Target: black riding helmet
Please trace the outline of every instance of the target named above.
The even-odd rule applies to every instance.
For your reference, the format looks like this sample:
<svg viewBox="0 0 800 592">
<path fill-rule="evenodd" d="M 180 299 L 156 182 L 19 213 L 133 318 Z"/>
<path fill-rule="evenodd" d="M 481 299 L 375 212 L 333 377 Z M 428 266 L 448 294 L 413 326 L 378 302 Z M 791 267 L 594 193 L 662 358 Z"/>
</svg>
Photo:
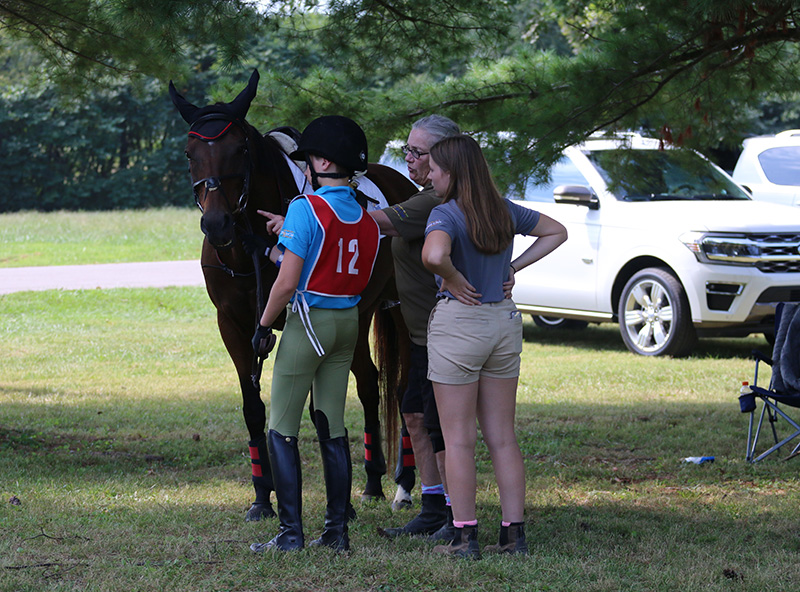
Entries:
<svg viewBox="0 0 800 592">
<path fill-rule="evenodd" d="M 316 155 L 331 161 L 353 173 L 366 171 L 368 160 L 368 150 L 366 137 L 363 131 L 355 121 L 343 116 L 330 115 L 320 117 L 312 121 L 303 131 L 299 140 L 297 148 L 289 157 L 296 160 L 306 160 L 308 155 Z"/>
</svg>

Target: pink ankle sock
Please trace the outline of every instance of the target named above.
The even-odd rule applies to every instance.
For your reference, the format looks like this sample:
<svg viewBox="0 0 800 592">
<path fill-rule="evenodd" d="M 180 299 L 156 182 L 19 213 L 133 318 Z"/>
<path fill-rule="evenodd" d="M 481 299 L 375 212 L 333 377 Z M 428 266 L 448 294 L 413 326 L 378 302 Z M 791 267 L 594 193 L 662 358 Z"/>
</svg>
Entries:
<svg viewBox="0 0 800 592">
<path fill-rule="evenodd" d="M 453 526 L 456 528 L 462 528 L 466 526 L 477 526 L 477 519 L 473 519 L 475 520 L 465 521 L 453 521 Z"/>
</svg>

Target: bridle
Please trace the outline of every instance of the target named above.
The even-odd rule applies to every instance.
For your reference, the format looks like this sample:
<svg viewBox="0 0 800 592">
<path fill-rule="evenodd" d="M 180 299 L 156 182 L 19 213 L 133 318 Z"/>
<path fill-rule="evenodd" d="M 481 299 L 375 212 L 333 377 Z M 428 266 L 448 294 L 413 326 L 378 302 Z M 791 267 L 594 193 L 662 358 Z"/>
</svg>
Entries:
<svg viewBox="0 0 800 592">
<path fill-rule="evenodd" d="M 222 181 L 234 178 L 243 178 L 242 191 L 237 201 L 236 207 L 230 214 L 235 217 L 244 212 L 248 202 L 251 176 L 254 167 L 249 142 L 249 136 L 243 124 L 238 120 L 233 120 L 221 113 L 211 113 L 197 119 L 190 128 L 189 135 L 198 138 L 203 141 L 208 142 L 218 138 L 227 133 L 231 125 L 237 125 L 245 135 L 245 152 L 248 161 L 243 172 L 217 176 L 208 177 L 195 181 L 191 177 L 191 163 L 190 166 L 190 180 L 192 184 L 192 190 L 196 205 L 204 213 L 202 203 L 210 192 L 221 190 L 224 199 L 225 195 Z M 227 121 L 228 125 L 212 139 L 195 131 L 201 124 L 213 120 Z M 201 188 L 206 190 L 201 200 Z"/>
<path fill-rule="evenodd" d="M 242 173 L 234 173 L 218 176 L 212 176 L 194 181 L 191 177 L 191 163 L 190 167 L 190 180 L 196 205 L 204 213 L 203 203 L 210 192 L 221 191 L 224 203 L 231 205 L 226 198 L 222 184 L 225 179 L 243 179 L 242 190 L 235 208 L 230 214 L 234 221 L 234 226 L 242 224 L 245 233 L 253 234 L 253 229 L 249 218 L 245 213 L 249 197 L 251 176 L 254 168 L 253 154 L 250 144 L 250 136 L 247 129 L 241 120 L 232 118 L 221 113 L 210 113 L 199 118 L 192 123 L 189 134 L 205 142 L 216 140 L 229 131 L 232 125 L 236 125 L 244 133 L 247 160 Z M 218 265 L 203 264 L 203 268 L 212 268 L 221 270 L 233 279 L 255 276 L 256 292 L 256 312 L 255 325 L 258 326 L 266 300 L 261 278 L 263 269 L 271 262 L 264 260 L 261 253 L 253 253 L 253 271 L 244 273 L 236 271 L 221 260 L 218 249 L 214 248 Z M 254 351 L 251 373 L 251 380 L 255 389 L 260 390 L 260 377 L 264 360 Z M 213 137 L 205 136 L 198 131 L 202 124 L 214 120 L 227 122 L 226 126 Z M 277 181 L 280 201 L 282 205 L 287 201 L 284 197 L 277 165 L 274 165 L 275 177 Z M 205 194 L 200 194 L 204 188 Z M 283 207 L 281 213 L 285 214 Z"/>
</svg>

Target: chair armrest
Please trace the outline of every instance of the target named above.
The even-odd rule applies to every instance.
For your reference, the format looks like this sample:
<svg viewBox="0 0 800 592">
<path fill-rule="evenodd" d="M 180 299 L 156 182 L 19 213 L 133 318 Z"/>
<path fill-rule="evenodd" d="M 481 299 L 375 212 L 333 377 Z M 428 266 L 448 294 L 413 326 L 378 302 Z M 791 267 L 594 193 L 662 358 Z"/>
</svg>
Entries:
<svg viewBox="0 0 800 592">
<path fill-rule="evenodd" d="M 773 359 L 769 356 L 763 353 L 758 350 L 752 350 L 751 353 L 753 357 L 757 364 L 761 361 L 766 363 L 771 366 L 773 366 Z"/>
</svg>

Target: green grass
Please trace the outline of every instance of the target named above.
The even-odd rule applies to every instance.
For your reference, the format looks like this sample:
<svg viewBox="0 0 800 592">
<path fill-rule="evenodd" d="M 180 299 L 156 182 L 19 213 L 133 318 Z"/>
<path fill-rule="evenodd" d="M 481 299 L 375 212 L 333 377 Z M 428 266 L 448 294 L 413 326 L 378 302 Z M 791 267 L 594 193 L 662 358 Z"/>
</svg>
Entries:
<svg viewBox="0 0 800 592">
<path fill-rule="evenodd" d="M 243 518 L 252 496 L 241 402 L 234 370 L 217 332 L 214 309 L 202 288 L 28 292 L 0 297 L 0 591 L 197 591 L 218 590 L 467 591 L 546 590 L 571 591 L 794 591 L 800 578 L 798 461 L 770 459 L 752 467 L 743 460 L 747 421 L 736 401 L 740 381 L 752 378 L 751 348 L 767 348 L 760 338 L 702 340 L 693 356 L 683 359 L 641 358 L 625 351 L 615 326 L 592 326 L 581 332 L 545 332 L 527 321 L 518 407 L 518 433 L 527 471 L 526 522 L 531 555 L 527 558 L 487 557 L 476 563 L 446 560 L 431 553 L 431 543 L 413 539 L 390 541 L 378 537 L 376 528 L 403 524 L 413 513 L 392 513 L 388 502 L 360 505 L 356 502 L 363 483 L 360 408 L 351 382 L 346 414 L 354 460 L 354 497 L 359 517 L 351 526 L 352 553 L 345 557 L 315 548 L 292 554 L 251 555 L 248 545 L 275 535 L 276 520 L 247 524 Z M 307 536 L 316 536 L 323 522 L 325 493 L 313 429 L 306 416 L 300 434 Z M 478 514 L 482 544 L 494 542 L 500 507 L 487 452 L 478 447 Z M 55 234 L 60 218 L 34 215 L 38 235 Z M 28 219 L 23 215 L 12 225 L 4 214 L 0 226 L 22 236 Z M 715 455 L 716 463 L 700 466 L 681 463 L 683 456 Z M 102 223 L 87 214 L 86 228 L 125 226 L 111 215 Z M 262 381 L 269 385 L 272 361 L 267 361 Z M 98 241 L 109 243 L 115 234 L 107 228 Z M 387 495 L 394 493 L 390 478 L 383 480 Z M 155 227 L 141 213 L 143 229 Z M 77 240 L 69 249 L 82 253 Z"/>
<path fill-rule="evenodd" d="M 627 354 L 614 327 L 592 327 L 580 333 L 546 333 L 527 322 L 517 428 L 527 467 L 527 515 L 530 558 L 487 558 L 476 564 L 444 560 L 431 553 L 431 544 L 418 540 L 387 541 L 376 536 L 377 527 L 403 524 L 411 514 L 392 514 L 388 502 L 358 506 L 359 517 L 351 529 L 353 552 L 347 558 L 311 549 L 296 554 L 252 556 L 247 545 L 274 535 L 276 522 L 244 523 L 243 513 L 251 501 L 245 431 L 234 371 L 216 331 L 213 308 L 201 287 L 157 290 L 68 291 L 12 294 L 0 299 L 0 333 L 4 354 L 0 359 L 0 590 L 605 590 L 792 590 L 799 576 L 796 507 L 800 498 L 795 462 L 770 460 L 754 467 L 742 460 L 746 419 L 737 409 L 737 385 L 753 371 L 747 355 L 761 340 L 706 340 L 690 359 L 650 359 Z M 324 487 L 312 427 L 305 417 L 300 439 L 304 468 L 306 526 L 311 536 L 320 531 L 324 512 Z M 488 454 L 482 446 L 478 449 L 480 534 L 483 544 L 493 542 L 499 510 Z M 351 384 L 347 413 L 354 459 L 360 466 L 360 409 Z M 713 465 L 684 465 L 679 460 L 690 455 L 716 455 Z M 363 483 L 363 471 L 355 469 L 354 496 Z M 265 366 L 264 383 L 269 384 L 270 362 Z"/>
<path fill-rule="evenodd" d="M 158 209 L 107 212 L 24 212 L 0 214 L 0 267 L 38 266 L 76 264 L 199 259 L 202 236 L 199 226 L 200 212 L 195 208 L 162 208 Z"/>
</svg>

